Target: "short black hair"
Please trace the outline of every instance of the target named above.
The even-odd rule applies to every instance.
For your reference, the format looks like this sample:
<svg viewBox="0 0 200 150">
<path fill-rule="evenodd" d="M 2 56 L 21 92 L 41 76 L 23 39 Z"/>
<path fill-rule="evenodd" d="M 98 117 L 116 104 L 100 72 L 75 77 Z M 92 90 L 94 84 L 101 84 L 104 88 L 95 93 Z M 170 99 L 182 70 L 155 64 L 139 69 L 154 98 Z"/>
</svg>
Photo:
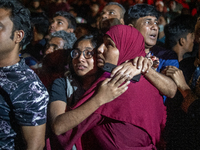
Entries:
<svg viewBox="0 0 200 150">
<path fill-rule="evenodd" d="M 97 47 L 97 37 L 95 35 L 89 34 L 91 35 L 85 35 L 81 37 L 75 42 L 73 47 L 74 49 L 78 46 L 79 42 L 83 41 L 84 40 L 91 40 L 91 43 L 94 49 L 95 48 Z"/>
<path fill-rule="evenodd" d="M 120 4 L 116 2 L 110 2 L 106 4 L 106 6 L 111 5 L 116 5 L 120 7 L 122 11 L 120 13 L 120 17 L 123 18 L 124 18 L 125 13 L 126 11 L 124 7 Z"/>
<path fill-rule="evenodd" d="M 166 25 L 164 29 L 165 37 L 165 47 L 169 49 L 171 49 L 176 45 L 180 38 L 187 38 L 185 37 L 189 34 L 187 33 L 193 33 L 195 29 L 195 25 L 196 21 L 195 18 L 190 15 L 180 15 L 175 18 L 168 24 Z"/>
<path fill-rule="evenodd" d="M 21 42 L 20 43 L 20 47 L 23 47 L 27 45 L 31 41 L 32 37 L 32 30 L 30 16 L 30 11 L 18 1 L 16 0 L 0 0 L 0 8 L 6 9 L 11 11 L 10 14 L 10 18 L 13 23 L 13 28 L 11 38 L 12 40 L 14 37 L 14 32 L 18 30 L 23 30 L 24 32 L 24 36 Z"/>
<path fill-rule="evenodd" d="M 137 4 L 129 8 L 125 14 L 124 19 L 126 25 L 131 24 L 135 24 L 138 19 L 142 17 L 150 16 L 154 16 L 158 19 L 160 15 L 160 14 L 156 9 L 154 6 L 146 4 Z"/>
<path fill-rule="evenodd" d="M 42 13 L 38 15 L 31 18 L 31 23 L 33 27 L 36 27 L 34 28 L 38 31 L 37 32 L 45 36 L 48 32 L 48 28 L 50 24 L 49 20 L 47 16 L 44 14 Z"/>
<path fill-rule="evenodd" d="M 53 16 L 53 18 L 59 16 L 61 16 L 67 19 L 68 23 L 68 28 L 71 28 L 75 30 L 76 28 L 76 24 L 77 26 L 76 21 L 76 20 L 73 15 L 67 12 L 63 11 L 60 11 L 56 12 Z"/>
<path fill-rule="evenodd" d="M 63 49 L 68 50 L 66 49 L 71 49 L 72 48 L 74 43 L 75 43 L 77 39 L 74 33 L 69 33 L 63 30 L 59 30 L 61 31 L 57 31 L 53 33 L 50 35 L 50 39 L 48 40 L 50 40 L 55 37 L 58 37 L 63 39 L 64 40 L 64 44 Z"/>
</svg>

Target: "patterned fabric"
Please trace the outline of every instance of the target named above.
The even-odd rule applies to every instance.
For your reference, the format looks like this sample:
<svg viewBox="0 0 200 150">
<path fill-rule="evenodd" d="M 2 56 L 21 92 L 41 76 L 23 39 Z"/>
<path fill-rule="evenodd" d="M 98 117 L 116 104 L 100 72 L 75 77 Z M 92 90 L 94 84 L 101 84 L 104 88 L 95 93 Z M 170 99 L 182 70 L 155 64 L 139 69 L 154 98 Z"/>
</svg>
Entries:
<svg viewBox="0 0 200 150">
<path fill-rule="evenodd" d="M 200 96 L 200 66 L 197 66 L 194 72 L 190 82 L 190 86 L 193 91 L 199 96 Z"/>
<path fill-rule="evenodd" d="M 25 64 L 25 60 L 21 58 L 20 62 L 14 65 L 0 68 L 0 149 L 15 149 L 15 138 L 19 136 L 18 131 L 20 131 L 19 126 L 37 126 L 46 123 L 47 104 L 49 99 L 48 93 L 46 89 L 35 73 Z M 19 138 L 20 140 L 23 138 Z"/>
</svg>

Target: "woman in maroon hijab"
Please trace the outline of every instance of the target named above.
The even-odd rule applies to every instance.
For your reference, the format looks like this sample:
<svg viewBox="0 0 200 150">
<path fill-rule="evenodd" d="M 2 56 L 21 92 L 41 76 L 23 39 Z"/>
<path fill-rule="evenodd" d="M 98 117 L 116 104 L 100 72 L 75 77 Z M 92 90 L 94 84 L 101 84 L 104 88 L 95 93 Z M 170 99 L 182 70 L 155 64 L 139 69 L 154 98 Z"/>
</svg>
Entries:
<svg viewBox="0 0 200 150">
<path fill-rule="evenodd" d="M 128 150 L 132 149 L 136 150 L 149 150 L 156 149 L 156 145 L 159 141 L 162 128 L 164 128 L 165 121 L 166 119 L 165 108 L 163 104 L 162 97 L 159 92 L 150 82 L 146 80 L 142 75 L 139 82 L 131 82 L 128 86 L 128 90 L 111 102 L 105 104 L 100 107 L 90 116 L 76 127 L 62 135 L 58 136 L 58 140 L 63 149 L 70 149 L 75 142 L 78 149 L 95 150 L 99 149 L 104 150 L 116 150 L 114 149 Z M 98 48 L 97 61 L 98 67 L 103 67 L 105 63 L 111 63 L 115 65 L 119 65 L 127 60 L 130 60 L 138 56 L 145 56 L 144 40 L 139 31 L 132 27 L 124 25 L 118 25 L 110 28 L 110 29 L 103 38 L 103 44 Z M 77 108 L 89 99 L 95 94 L 98 95 L 97 87 L 99 83 L 109 77 L 110 74 L 105 72 L 91 87 L 84 95 L 83 97 L 72 109 Z M 69 141 L 66 143 L 66 139 Z"/>
</svg>

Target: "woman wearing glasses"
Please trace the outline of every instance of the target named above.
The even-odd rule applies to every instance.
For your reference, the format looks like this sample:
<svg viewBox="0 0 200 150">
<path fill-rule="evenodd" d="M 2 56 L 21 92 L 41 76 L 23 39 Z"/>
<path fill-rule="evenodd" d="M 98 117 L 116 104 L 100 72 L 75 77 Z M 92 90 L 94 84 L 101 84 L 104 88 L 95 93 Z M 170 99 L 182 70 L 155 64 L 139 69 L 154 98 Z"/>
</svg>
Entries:
<svg viewBox="0 0 200 150">
<path fill-rule="evenodd" d="M 58 140 L 56 135 L 58 135 L 62 134 L 78 125 L 80 123 L 90 115 L 102 105 L 106 103 L 111 101 L 123 93 L 127 90 L 127 85 L 131 82 L 127 81 L 124 85 L 120 86 L 127 78 L 121 78 L 120 79 L 121 75 L 115 76 L 112 80 L 108 78 L 104 81 L 102 83 L 98 90 L 99 90 L 98 94 L 95 98 L 90 100 L 80 107 L 71 111 L 70 112 L 70 107 L 78 101 L 81 96 L 85 93 L 85 91 L 89 89 L 93 83 L 95 81 L 102 75 L 101 70 L 98 69 L 96 62 L 96 57 L 97 51 L 96 53 L 97 39 L 92 35 L 88 35 L 82 37 L 78 39 L 74 45 L 73 49 L 71 52 L 71 57 L 70 72 L 68 72 L 65 78 L 60 78 L 55 80 L 50 91 L 50 102 L 49 109 L 51 128 L 55 135 L 50 137 L 51 149 L 63 149 L 60 145 Z M 65 141 L 65 138 L 63 134 L 63 138 L 59 140 Z M 50 149 L 49 145 L 47 143 L 47 149 Z M 107 94 L 102 94 L 106 91 Z"/>
</svg>

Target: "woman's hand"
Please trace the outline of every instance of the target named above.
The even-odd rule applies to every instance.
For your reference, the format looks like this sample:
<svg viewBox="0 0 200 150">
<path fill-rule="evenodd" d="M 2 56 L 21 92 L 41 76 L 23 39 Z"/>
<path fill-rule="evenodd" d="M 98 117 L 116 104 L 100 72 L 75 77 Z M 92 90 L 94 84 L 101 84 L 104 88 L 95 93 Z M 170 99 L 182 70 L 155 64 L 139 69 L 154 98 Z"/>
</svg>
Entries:
<svg viewBox="0 0 200 150">
<path fill-rule="evenodd" d="M 128 84 L 131 82 L 126 80 L 128 79 L 126 78 L 125 78 L 119 74 L 117 75 L 112 78 L 107 78 L 103 81 L 99 87 L 96 95 L 94 96 L 99 100 L 100 104 L 101 105 L 102 105 L 109 102 L 113 100 L 122 94 L 128 89 Z"/>
<path fill-rule="evenodd" d="M 141 56 L 139 57 L 137 57 L 133 59 L 134 60 L 128 62 L 127 60 L 125 63 L 124 63 L 118 66 L 114 69 L 113 70 L 111 74 L 111 77 L 121 74 L 121 76 L 125 76 L 123 77 L 127 79 L 125 80 L 131 80 L 134 76 L 139 74 L 142 73 L 147 73 L 148 71 L 151 67 L 153 63 L 152 60 L 149 59 Z"/>
</svg>

